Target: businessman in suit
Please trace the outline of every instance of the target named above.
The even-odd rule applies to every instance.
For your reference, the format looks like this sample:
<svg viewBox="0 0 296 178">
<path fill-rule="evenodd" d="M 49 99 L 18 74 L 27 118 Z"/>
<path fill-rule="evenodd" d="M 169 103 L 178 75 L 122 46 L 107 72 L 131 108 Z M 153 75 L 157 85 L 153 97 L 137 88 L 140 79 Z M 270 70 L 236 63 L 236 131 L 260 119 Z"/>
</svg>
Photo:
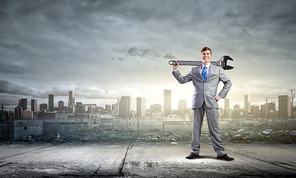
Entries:
<svg viewBox="0 0 296 178">
<path fill-rule="evenodd" d="M 230 158 L 225 152 L 221 139 L 221 137 L 218 125 L 218 102 L 221 98 L 225 98 L 227 94 L 231 87 L 232 83 L 230 79 L 225 75 L 220 67 L 213 65 L 211 65 L 210 60 L 212 56 L 212 52 L 210 48 L 204 47 L 201 51 L 201 57 L 203 61 L 202 65 L 197 66 L 192 68 L 192 69 L 186 76 L 182 76 L 178 69 L 179 64 L 173 66 L 173 76 L 182 84 L 192 81 L 194 88 L 192 103 L 193 115 L 193 127 L 191 147 L 192 151 L 189 156 L 185 157 L 188 159 L 194 159 L 199 157 L 200 147 L 200 142 L 201 130 L 204 114 L 206 113 L 209 131 L 212 143 L 214 150 L 217 154 L 217 158 L 228 161 L 234 160 L 234 158 Z M 221 80 L 224 85 L 222 89 L 217 96 L 217 91 L 218 85 Z"/>
</svg>

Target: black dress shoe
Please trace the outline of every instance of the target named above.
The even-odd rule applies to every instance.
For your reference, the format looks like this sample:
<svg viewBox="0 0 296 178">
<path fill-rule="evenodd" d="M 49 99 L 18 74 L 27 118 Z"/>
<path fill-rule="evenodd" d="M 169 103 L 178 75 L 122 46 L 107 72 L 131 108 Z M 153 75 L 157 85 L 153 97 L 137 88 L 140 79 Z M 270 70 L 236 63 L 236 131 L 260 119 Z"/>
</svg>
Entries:
<svg viewBox="0 0 296 178">
<path fill-rule="evenodd" d="M 194 159 L 199 157 L 200 156 L 191 152 L 189 156 L 185 157 L 188 159 Z"/>
<path fill-rule="evenodd" d="M 234 158 L 228 157 L 227 154 L 225 154 L 221 156 L 217 156 L 217 159 L 222 159 L 223 160 L 230 161 L 234 160 Z"/>
</svg>

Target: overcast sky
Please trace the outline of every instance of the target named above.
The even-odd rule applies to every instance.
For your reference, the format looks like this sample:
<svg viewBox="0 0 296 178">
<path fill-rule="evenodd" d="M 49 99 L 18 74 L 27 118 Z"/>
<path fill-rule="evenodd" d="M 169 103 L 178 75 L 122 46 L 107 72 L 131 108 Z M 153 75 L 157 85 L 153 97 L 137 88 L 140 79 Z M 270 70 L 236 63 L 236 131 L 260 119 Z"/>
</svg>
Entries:
<svg viewBox="0 0 296 178">
<path fill-rule="evenodd" d="M 295 58 L 296 54 L 296 1 L 292 0 L 252 0 L 215 0 L 200 1 L 196 0 L 130 0 L 80 1 L 50 0 L 10 1 L 0 0 L 0 104 L 4 104 L 8 108 L 15 108 L 19 98 L 37 99 L 38 104 L 47 103 L 48 94 L 55 94 L 55 107 L 59 100 L 63 100 L 67 106 L 69 90 L 75 92 L 76 101 L 80 101 L 86 104 L 96 104 L 100 106 L 116 103 L 116 98 L 120 96 L 131 96 L 132 102 L 132 110 L 136 108 L 135 102 L 137 96 L 146 98 L 147 109 L 152 104 L 158 103 L 163 104 L 163 89 L 172 90 L 172 108 L 178 109 L 178 100 L 185 99 L 190 107 L 193 89 L 192 83 L 180 85 L 172 75 L 172 67 L 167 64 L 170 59 L 187 60 L 200 60 L 200 50 L 205 46 L 211 47 L 213 54 L 212 61 L 217 61 L 222 55 L 229 54 L 235 61 L 230 64 L 236 68 L 229 71 L 224 71 L 232 81 L 233 85 L 227 97 L 230 101 L 231 106 L 238 104 L 242 107 L 244 95 L 249 94 L 252 104 L 262 104 L 267 96 L 270 102 L 277 102 L 278 95 L 290 95 L 290 89 L 296 90 L 296 62 Z M 190 71 L 192 67 L 180 66 L 179 70 L 185 75 Z M 222 108 L 224 101 L 220 100 L 219 104 Z"/>
</svg>

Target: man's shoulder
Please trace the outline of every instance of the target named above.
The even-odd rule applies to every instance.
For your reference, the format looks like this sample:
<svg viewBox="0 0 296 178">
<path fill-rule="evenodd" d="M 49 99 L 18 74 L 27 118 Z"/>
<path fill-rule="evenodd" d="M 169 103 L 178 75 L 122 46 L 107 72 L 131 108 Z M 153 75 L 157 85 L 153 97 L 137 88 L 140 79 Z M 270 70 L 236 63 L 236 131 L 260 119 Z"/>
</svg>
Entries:
<svg viewBox="0 0 296 178">
<path fill-rule="evenodd" d="M 219 69 L 220 67 L 213 64 L 211 64 L 211 68 L 214 68 Z"/>
<path fill-rule="evenodd" d="M 211 67 L 212 71 L 219 71 L 221 67 L 211 64 Z"/>
<path fill-rule="evenodd" d="M 192 71 L 193 69 L 196 70 L 199 68 L 201 69 L 201 65 L 197 65 L 197 66 L 192 67 Z"/>
</svg>

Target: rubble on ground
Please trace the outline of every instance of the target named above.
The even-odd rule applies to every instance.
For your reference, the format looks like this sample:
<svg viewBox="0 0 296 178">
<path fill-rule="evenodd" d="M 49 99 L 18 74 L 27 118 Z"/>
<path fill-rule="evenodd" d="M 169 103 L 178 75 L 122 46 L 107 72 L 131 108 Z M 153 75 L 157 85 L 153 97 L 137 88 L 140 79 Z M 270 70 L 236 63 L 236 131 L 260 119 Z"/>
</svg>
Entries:
<svg viewBox="0 0 296 178">
<path fill-rule="evenodd" d="M 93 127 L 95 128 L 81 130 L 71 131 L 48 135 L 39 136 L 29 135 L 16 139 L 12 139 L 7 143 L 50 143 L 54 144 L 65 143 L 82 143 L 80 144 L 88 143 L 111 142 L 111 143 L 122 142 L 139 142 L 137 141 L 146 142 L 167 142 L 172 144 L 176 144 L 183 141 L 190 142 L 192 133 L 186 132 L 164 132 L 156 130 L 154 131 L 121 131 L 110 129 L 103 130 L 103 129 L 97 127 Z M 262 129 L 255 127 L 245 127 L 243 128 L 237 128 L 221 131 L 221 134 L 223 142 L 244 143 L 250 143 L 260 141 L 276 142 L 288 144 L 292 143 L 296 143 L 296 130 L 284 130 L 266 129 Z M 201 135 L 201 141 L 210 141 L 209 131 L 203 129 Z"/>
<path fill-rule="evenodd" d="M 260 129 L 253 127 L 249 127 L 251 128 L 239 129 L 232 129 L 226 132 L 228 136 L 228 140 L 229 140 L 235 143 L 250 143 L 256 141 L 263 141 L 278 142 L 288 144 L 292 143 L 296 143 L 296 131 L 292 130 L 285 130 L 265 129 Z"/>
</svg>

